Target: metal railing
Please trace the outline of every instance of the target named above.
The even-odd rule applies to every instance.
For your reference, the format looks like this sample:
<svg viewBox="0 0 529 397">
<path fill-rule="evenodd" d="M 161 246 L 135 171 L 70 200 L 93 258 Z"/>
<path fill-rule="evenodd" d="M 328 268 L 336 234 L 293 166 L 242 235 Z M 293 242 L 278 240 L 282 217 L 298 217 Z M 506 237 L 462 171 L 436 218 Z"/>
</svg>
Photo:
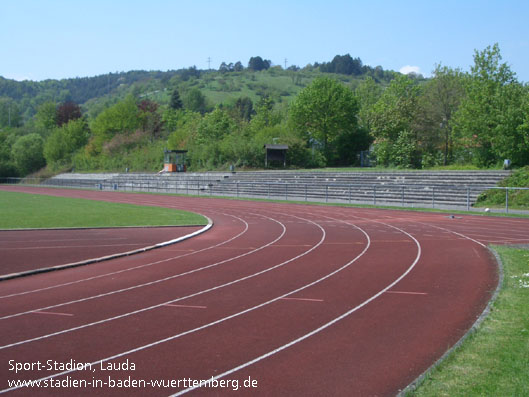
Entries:
<svg viewBox="0 0 529 397">
<path fill-rule="evenodd" d="M 97 190 L 166 193 L 205 196 L 225 196 L 230 197 L 276 199 L 292 201 L 301 201 L 369 204 L 374 205 L 431 208 L 454 208 L 470 210 L 480 193 L 489 189 L 501 189 L 505 191 L 505 212 L 509 212 L 509 196 L 511 191 L 529 190 L 529 188 L 468 186 L 407 184 L 357 184 L 265 182 L 235 182 L 210 179 L 163 180 L 162 178 L 100 179 L 77 179 L 55 178 L 48 179 L 34 178 L 0 178 L 0 184 L 16 184 L 68 188 L 93 189 Z"/>
</svg>

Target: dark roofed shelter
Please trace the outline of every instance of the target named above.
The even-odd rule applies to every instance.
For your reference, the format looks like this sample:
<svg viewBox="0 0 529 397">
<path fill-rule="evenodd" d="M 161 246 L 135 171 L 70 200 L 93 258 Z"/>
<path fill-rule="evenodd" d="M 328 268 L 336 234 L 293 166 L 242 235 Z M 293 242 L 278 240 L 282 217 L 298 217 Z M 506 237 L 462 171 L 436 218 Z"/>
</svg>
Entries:
<svg viewBox="0 0 529 397">
<path fill-rule="evenodd" d="M 286 153 L 288 149 L 288 145 L 267 144 L 263 146 L 266 150 L 265 161 L 265 168 L 267 168 L 269 163 L 273 161 L 282 162 L 284 167 L 286 167 Z"/>
</svg>

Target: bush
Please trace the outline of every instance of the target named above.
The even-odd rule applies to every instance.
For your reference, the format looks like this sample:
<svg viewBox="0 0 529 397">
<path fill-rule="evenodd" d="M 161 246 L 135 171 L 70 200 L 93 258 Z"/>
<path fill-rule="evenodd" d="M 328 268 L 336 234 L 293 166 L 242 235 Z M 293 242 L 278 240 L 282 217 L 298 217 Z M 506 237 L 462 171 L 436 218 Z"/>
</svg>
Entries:
<svg viewBox="0 0 529 397">
<path fill-rule="evenodd" d="M 501 189 L 493 189 L 483 192 L 478 198 L 476 204 L 479 206 L 504 206 L 506 195 L 505 191 Z M 499 183 L 499 186 L 506 187 L 525 187 L 529 188 L 529 166 L 513 171 L 513 174 Z M 509 206 L 521 208 L 529 208 L 529 191 L 525 190 L 509 190 Z"/>
<path fill-rule="evenodd" d="M 23 176 L 35 171 L 36 171 L 45 166 L 46 162 L 43 153 L 44 142 L 42 137 L 35 133 L 34 133 L 20 137 L 12 147 L 11 155 L 17 168 Z"/>
</svg>

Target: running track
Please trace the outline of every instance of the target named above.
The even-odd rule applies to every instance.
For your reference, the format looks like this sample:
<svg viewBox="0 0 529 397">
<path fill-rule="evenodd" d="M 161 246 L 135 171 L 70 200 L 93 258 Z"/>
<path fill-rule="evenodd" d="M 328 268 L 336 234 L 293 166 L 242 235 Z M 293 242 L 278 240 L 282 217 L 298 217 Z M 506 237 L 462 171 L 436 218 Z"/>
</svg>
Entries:
<svg viewBox="0 0 529 397">
<path fill-rule="evenodd" d="M 468 330 L 485 307 L 498 283 L 497 265 L 486 244 L 529 243 L 529 219 L 459 216 L 452 218 L 441 214 L 221 200 L 35 188 L 5 187 L 1 189 L 184 209 L 207 215 L 215 224 L 208 232 L 172 246 L 96 264 L 0 282 L 0 389 L 9 395 L 229 395 L 316 396 L 395 395 L 431 365 Z M 95 387 L 9 390 L 8 380 L 41 379 L 48 383 L 115 381 L 181 380 L 180 387 L 164 388 L 148 386 L 123 388 Z M 86 370 L 72 371 L 47 368 L 48 359 L 52 363 L 92 363 Z M 225 387 L 188 388 L 183 379 L 225 381 Z M 33 368 L 15 374 L 10 363 L 34 363 Z M 257 381 L 256 388 L 243 388 L 245 379 Z M 117 369 L 103 371 L 109 365 Z"/>
</svg>

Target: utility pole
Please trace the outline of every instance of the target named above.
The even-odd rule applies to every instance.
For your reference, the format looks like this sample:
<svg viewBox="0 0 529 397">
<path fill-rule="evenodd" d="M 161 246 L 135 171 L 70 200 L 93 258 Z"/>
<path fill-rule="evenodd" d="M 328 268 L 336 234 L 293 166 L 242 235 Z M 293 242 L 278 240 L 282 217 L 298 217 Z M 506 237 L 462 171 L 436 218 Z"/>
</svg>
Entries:
<svg viewBox="0 0 529 397">
<path fill-rule="evenodd" d="M 284 61 L 285 67 L 285 71 L 287 68 L 287 58 L 285 58 Z"/>
<path fill-rule="evenodd" d="M 212 69 L 211 68 L 210 66 L 211 60 L 211 59 L 209 56 L 207 60 L 208 64 L 208 70 Z"/>
</svg>

